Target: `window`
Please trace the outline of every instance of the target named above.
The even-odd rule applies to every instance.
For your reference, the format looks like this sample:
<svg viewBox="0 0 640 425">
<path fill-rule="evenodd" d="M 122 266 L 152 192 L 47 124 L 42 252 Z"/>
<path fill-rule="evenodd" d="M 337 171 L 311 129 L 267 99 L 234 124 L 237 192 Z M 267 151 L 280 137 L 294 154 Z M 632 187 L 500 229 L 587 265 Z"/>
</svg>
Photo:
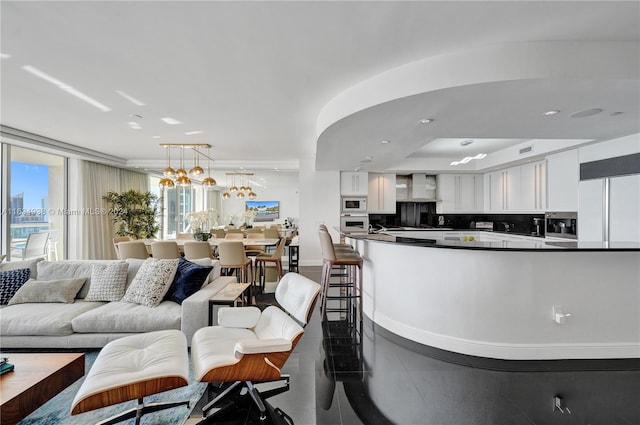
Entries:
<svg viewBox="0 0 640 425">
<path fill-rule="evenodd" d="M 65 158 L 60 156 L 40 152 L 15 146 L 9 146 L 7 159 L 9 176 L 7 213 L 3 218 L 3 225 L 8 227 L 7 237 L 9 249 L 8 256 L 9 260 L 19 260 L 36 254 L 25 251 L 28 238 L 31 233 L 47 233 L 46 245 L 42 249 L 42 254 L 50 260 L 55 260 L 63 257 L 64 249 L 65 207 Z"/>
</svg>

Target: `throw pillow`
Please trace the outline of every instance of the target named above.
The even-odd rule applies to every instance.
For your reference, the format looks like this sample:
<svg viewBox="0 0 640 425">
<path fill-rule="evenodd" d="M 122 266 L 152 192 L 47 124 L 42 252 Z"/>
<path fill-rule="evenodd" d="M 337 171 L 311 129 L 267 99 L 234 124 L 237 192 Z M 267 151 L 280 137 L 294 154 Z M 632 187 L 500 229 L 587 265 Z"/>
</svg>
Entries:
<svg viewBox="0 0 640 425">
<path fill-rule="evenodd" d="M 47 281 L 41 280 L 29 279 L 16 293 L 9 301 L 9 305 L 24 303 L 73 303 L 76 295 L 85 283 L 86 278 L 79 278 L 77 279 L 63 279 Z"/>
<path fill-rule="evenodd" d="M 6 305 L 19 289 L 28 281 L 30 275 L 30 271 L 29 267 L 24 269 L 19 269 L 0 272 L 0 305 Z"/>
<path fill-rule="evenodd" d="M 199 290 L 206 281 L 209 274 L 213 268 L 212 266 L 200 266 L 184 258 L 180 258 L 175 276 L 171 285 L 164 299 L 173 301 L 180 304 L 191 295 Z"/>
<path fill-rule="evenodd" d="M 87 295 L 85 298 L 86 301 L 119 301 L 124 297 L 127 278 L 128 268 L 129 264 L 125 262 L 115 262 L 117 263 L 99 264 L 97 263 L 92 265 L 91 274 L 91 284 Z"/>
<path fill-rule="evenodd" d="M 125 294 L 122 301 L 129 302 L 154 307 L 161 303 L 171 284 L 176 273 L 179 259 L 156 259 L 150 258 L 145 260 Z"/>
</svg>

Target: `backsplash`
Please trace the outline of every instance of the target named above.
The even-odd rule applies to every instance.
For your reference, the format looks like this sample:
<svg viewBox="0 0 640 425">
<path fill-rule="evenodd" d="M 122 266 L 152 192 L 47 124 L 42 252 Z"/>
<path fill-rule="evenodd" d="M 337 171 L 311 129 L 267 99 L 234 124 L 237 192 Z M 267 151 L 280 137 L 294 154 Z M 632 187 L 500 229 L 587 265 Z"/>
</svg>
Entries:
<svg viewBox="0 0 640 425">
<path fill-rule="evenodd" d="M 475 223 L 480 222 L 493 222 L 493 231 L 497 231 L 529 235 L 535 234 L 534 218 L 542 219 L 544 223 L 544 214 L 441 214 L 444 218 L 444 227 L 448 227 L 456 229 L 475 229 Z M 540 236 L 544 236 L 544 225 L 540 225 Z M 438 214 L 437 218 L 441 217 Z"/>
</svg>

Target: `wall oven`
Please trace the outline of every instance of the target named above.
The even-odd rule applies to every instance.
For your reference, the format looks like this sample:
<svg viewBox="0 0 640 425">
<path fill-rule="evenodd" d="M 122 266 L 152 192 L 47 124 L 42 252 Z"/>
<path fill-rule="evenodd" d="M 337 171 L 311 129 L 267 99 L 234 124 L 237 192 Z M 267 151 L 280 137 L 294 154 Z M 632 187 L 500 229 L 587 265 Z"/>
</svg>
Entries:
<svg viewBox="0 0 640 425">
<path fill-rule="evenodd" d="M 344 214 L 358 213 L 363 214 L 367 214 L 367 197 L 349 197 L 345 196 L 341 198 L 341 213 Z"/>
<path fill-rule="evenodd" d="M 577 212 L 547 212 L 545 215 L 545 236 L 548 237 L 564 238 L 569 239 L 577 239 L 578 226 L 577 223 Z"/>
<path fill-rule="evenodd" d="M 369 220 L 368 215 L 364 214 L 358 215 L 350 214 L 352 215 L 342 215 L 340 219 L 340 230 L 345 233 L 352 232 L 368 232 L 369 226 Z"/>
</svg>

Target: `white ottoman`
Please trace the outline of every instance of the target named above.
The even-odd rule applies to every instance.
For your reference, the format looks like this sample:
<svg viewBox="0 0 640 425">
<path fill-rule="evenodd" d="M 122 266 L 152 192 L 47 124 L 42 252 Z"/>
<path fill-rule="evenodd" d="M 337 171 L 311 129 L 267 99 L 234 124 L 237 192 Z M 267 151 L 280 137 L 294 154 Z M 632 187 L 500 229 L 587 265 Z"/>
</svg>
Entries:
<svg viewBox="0 0 640 425">
<path fill-rule="evenodd" d="M 135 417 L 137 423 L 143 414 L 181 405 L 189 406 L 189 401 L 163 403 L 143 404 L 143 397 L 165 391 L 188 385 L 189 375 L 189 366 L 186 336 L 180 330 L 165 330 L 120 338 L 105 345 L 100 352 L 73 401 L 71 411 L 73 415 L 131 400 L 138 399 L 138 406 L 112 418 L 105 420 L 101 424 L 112 424 Z"/>
</svg>

